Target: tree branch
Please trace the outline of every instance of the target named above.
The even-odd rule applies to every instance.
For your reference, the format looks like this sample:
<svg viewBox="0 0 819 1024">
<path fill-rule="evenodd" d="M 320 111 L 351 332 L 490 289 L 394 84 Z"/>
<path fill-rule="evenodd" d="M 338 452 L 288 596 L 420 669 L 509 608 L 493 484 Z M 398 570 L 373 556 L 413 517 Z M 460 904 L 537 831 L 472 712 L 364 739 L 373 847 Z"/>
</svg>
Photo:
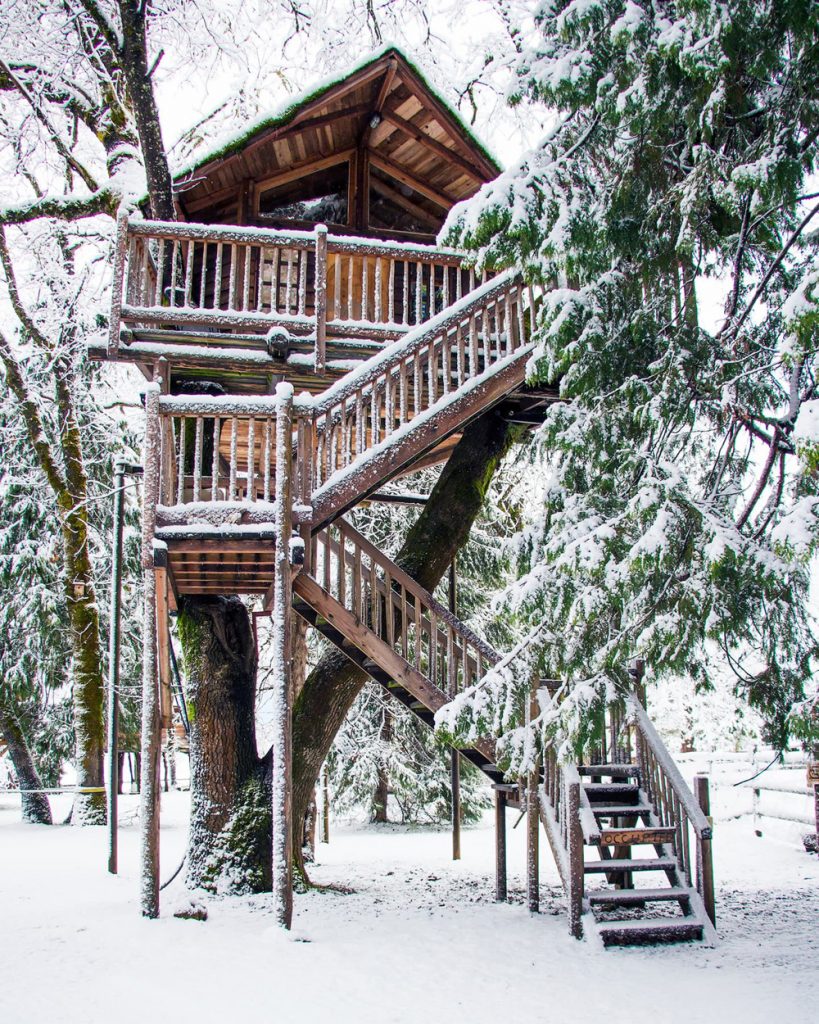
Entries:
<svg viewBox="0 0 819 1024">
<path fill-rule="evenodd" d="M 72 221 L 103 214 L 115 217 L 122 198 L 120 191 L 108 185 L 97 190 L 91 195 L 82 197 L 72 196 L 45 196 L 31 203 L 15 206 L 0 208 L 0 224 L 10 225 L 28 223 L 38 219 L 49 217 L 57 220 Z"/>
</svg>

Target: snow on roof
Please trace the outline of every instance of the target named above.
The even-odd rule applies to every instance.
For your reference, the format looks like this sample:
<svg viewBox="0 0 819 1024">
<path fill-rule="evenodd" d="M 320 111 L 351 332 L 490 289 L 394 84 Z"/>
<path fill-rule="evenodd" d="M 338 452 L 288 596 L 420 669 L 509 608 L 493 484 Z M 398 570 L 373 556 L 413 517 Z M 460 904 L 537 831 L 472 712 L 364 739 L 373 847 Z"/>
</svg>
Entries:
<svg viewBox="0 0 819 1024">
<path fill-rule="evenodd" d="M 432 85 L 416 63 L 408 59 L 397 45 L 387 42 L 351 66 L 346 67 L 343 72 L 322 80 L 305 91 L 290 98 L 281 106 L 258 120 L 222 137 L 216 144 L 192 160 L 171 170 L 175 179 L 188 175 L 212 161 L 225 158 L 242 150 L 252 138 L 261 132 L 285 126 L 291 122 L 301 108 L 317 99 L 356 73 L 363 70 L 392 52 L 404 61 L 426 89 L 448 113 L 468 140 L 500 172 L 500 164 L 473 130 L 464 123 L 460 115 L 448 100 Z"/>
</svg>

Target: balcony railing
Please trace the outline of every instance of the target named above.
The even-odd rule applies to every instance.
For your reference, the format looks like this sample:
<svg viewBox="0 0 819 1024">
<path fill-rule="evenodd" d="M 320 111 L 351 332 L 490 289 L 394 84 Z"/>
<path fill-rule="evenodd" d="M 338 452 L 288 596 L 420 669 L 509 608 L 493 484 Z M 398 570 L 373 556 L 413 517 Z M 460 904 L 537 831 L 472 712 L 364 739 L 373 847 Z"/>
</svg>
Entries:
<svg viewBox="0 0 819 1024">
<path fill-rule="evenodd" d="M 263 334 L 275 327 L 315 339 L 315 370 L 324 371 L 326 337 L 392 340 L 441 312 L 480 284 L 462 253 L 418 244 L 379 242 L 362 238 L 329 235 L 322 225 L 312 232 L 154 221 L 129 221 L 123 215 L 118 227 L 109 355 L 116 357 L 121 324 L 146 327 L 199 328 L 221 332 L 241 330 Z"/>
</svg>

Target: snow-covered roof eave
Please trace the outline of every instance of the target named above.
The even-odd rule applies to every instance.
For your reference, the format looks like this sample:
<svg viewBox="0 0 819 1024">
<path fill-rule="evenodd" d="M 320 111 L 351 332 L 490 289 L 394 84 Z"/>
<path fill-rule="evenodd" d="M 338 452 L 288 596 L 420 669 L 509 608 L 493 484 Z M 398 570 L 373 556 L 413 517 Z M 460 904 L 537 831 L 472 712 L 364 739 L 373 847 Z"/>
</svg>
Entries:
<svg viewBox="0 0 819 1024">
<path fill-rule="evenodd" d="M 408 59 L 398 46 L 388 41 L 351 66 L 347 67 L 342 74 L 326 78 L 289 100 L 279 108 L 238 131 L 234 135 L 221 139 L 219 143 L 193 160 L 171 170 L 175 180 L 191 175 L 214 161 L 224 159 L 240 151 L 259 133 L 287 126 L 304 106 L 314 102 L 353 75 L 365 69 L 391 53 L 396 54 L 411 70 L 430 94 L 448 113 L 464 136 L 500 174 L 501 166 L 486 145 L 471 128 L 466 125 L 457 111 L 432 85 L 416 63 Z"/>
</svg>

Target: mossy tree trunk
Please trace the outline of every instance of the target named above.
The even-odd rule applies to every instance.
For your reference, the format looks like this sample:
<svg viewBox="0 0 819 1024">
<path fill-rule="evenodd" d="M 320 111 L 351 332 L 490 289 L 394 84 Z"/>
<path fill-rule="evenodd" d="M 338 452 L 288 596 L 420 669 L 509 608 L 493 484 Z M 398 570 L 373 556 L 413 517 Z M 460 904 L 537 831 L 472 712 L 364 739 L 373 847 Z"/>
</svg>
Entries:
<svg viewBox="0 0 819 1024">
<path fill-rule="evenodd" d="M 255 738 L 256 656 L 249 614 L 237 597 L 184 598 L 180 606 L 178 624 L 188 678 L 189 715 L 191 722 L 191 780 L 192 804 L 187 877 L 188 886 L 223 892 L 266 891 L 271 883 L 270 754 L 258 757 Z M 465 541 L 485 498 L 493 475 L 518 430 L 491 411 L 468 426 L 439 478 L 424 508 L 395 560 L 426 589 L 433 590 Z M 334 647 L 326 652 L 300 688 L 293 711 L 293 784 L 294 863 L 304 875 L 302 823 L 308 813 L 318 774 L 333 741 L 367 676 Z"/>
<path fill-rule="evenodd" d="M 258 755 L 255 734 L 255 714 L 257 659 L 249 613 L 240 599 L 233 597 L 185 598 L 180 605 L 178 623 L 186 668 L 188 713 L 191 724 L 190 749 L 192 803 L 186 884 L 213 892 L 243 893 L 268 891 L 271 886 L 270 756 L 262 760 Z"/>
<path fill-rule="evenodd" d="M 426 590 L 434 590 L 457 552 L 464 544 L 484 501 L 493 476 L 500 462 L 521 429 L 510 424 L 491 410 L 469 425 L 440 475 L 422 512 L 409 532 L 395 561 Z M 293 721 L 293 821 L 300 821 L 306 813 L 322 765 L 349 709 L 368 677 L 339 651 L 333 647 L 325 653 L 308 677 L 295 703 Z M 294 862 L 304 874 L 300 849 L 295 849 Z"/>
<path fill-rule="evenodd" d="M 21 790 L 39 790 L 43 787 L 24 734 L 13 708 L 0 701 L 0 733 L 7 747 Z M 26 822 L 36 824 L 52 824 L 52 819 L 49 802 L 46 793 L 28 793 L 21 796 L 22 819 Z"/>
</svg>

